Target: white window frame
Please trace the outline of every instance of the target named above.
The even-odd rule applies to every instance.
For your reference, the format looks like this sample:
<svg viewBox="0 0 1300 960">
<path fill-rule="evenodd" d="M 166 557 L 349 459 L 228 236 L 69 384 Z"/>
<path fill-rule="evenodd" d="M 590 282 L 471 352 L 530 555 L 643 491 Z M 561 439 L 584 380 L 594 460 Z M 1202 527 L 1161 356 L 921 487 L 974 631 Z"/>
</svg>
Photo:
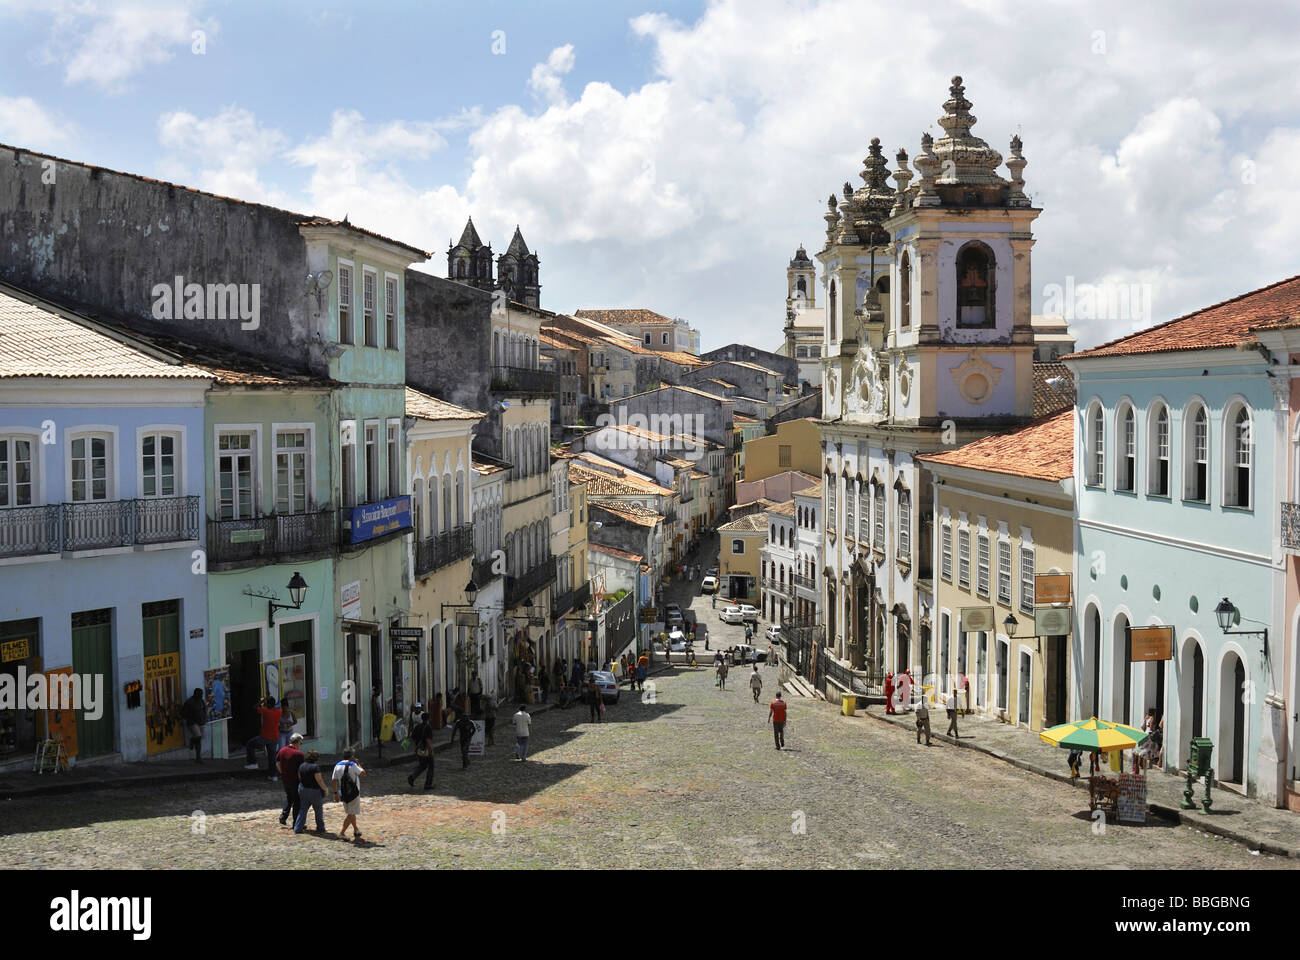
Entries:
<svg viewBox="0 0 1300 960">
<path fill-rule="evenodd" d="M 1147 478 L 1146 489 L 1148 496 L 1170 497 L 1173 483 L 1172 460 L 1172 414 L 1169 406 L 1163 399 L 1155 398 L 1148 407 L 1147 456 Z M 1156 489 L 1161 472 L 1160 466 L 1164 463 L 1165 488 L 1163 492 Z M 1161 441 L 1160 415 L 1164 413 L 1163 445 Z"/>
<path fill-rule="evenodd" d="M 261 468 L 262 424 L 216 424 L 213 430 L 213 499 L 212 510 L 215 519 L 251 519 L 262 516 L 263 492 L 261 488 Z M 221 504 L 220 463 L 222 455 L 220 440 L 223 435 L 251 434 L 252 438 L 249 451 L 250 459 L 251 510 L 248 517 L 241 516 L 226 518 L 221 517 Z M 238 499 L 237 494 L 233 502 L 237 505 Z"/>
<path fill-rule="evenodd" d="M 369 347 L 379 347 L 378 315 L 379 299 L 379 283 L 378 274 L 375 268 L 363 266 L 362 271 L 362 300 L 361 304 L 363 345 Z M 369 292 L 369 302 L 367 305 L 367 285 L 368 281 L 371 288 Z"/>
<path fill-rule="evenodd" d="M 912 515 L 911 492 L 906 486 L 898 487 L 897 541 L 897 558 L 911 560 L 911 519 Z"/>
<path fill-rule="evenodd" d="M 941 555 L 940 574 L 942 580 L 953 583 L 953 572 L 954 546 L 952 524 L 948 521 L 944 521 L 941 525 Z"/>
<path fill-rule="evenodd" d="M 1085 425 L 1084 464 L 1086 486 L 1104 488 L 1105 484 L 1105 414 L 1103 406 L 1099 401 L 1094 400 L 1087 409 Z"/>
<path fill-rule="evenodd" d="M 380 430 L 381 420 L 366 420 L 363 427 L 361 461 L 366 499 L 362 502 L 367 504 L 377 502 L 382 497 L 382 481 L 383 458 L 381 454 Z M 372 446 L 374 450 L 373 469 L 372 471 L 370 453 Z M 370 441 L 372 429 L 374 438 L 373 446 Z M 372 473 L 373 472 L 373 491 L 372 488 Z"/>
<path fill-rule="evenodd" d="M 186 432 L 183 424 L 150 424 L 136 429 L 135 457 L 137 470 L 136 479 L 136 487 L 137 497 L 144 499 L 167 499 L 186 495 L 185 457 L 186 445 Z M 173 439 L 174 477 L 173 491 L 170 495 L 157 492 L 151 495 L 145 492 L 144 457 L 144 440 L 150 436 L 160 437 L 169 436 Z"/>
<path fill-rule="evenodd" d="M 1020 586 L 1018 600 L 1018 605 L 1020 610 L 1031 615 L 1034 613 L 1035 597 L 1034 577 L 1036 570 L 1036 552 L 1032 537 L 1027 528 L 1022 528 L 1018 562 Z"/>
<path fill-rule="evenodd" d="M 338 259 L 336 263 L 337 283 L 338 292 L 336 296 L 337 301 L 336 320 L 340 344 L 355 345 L 356 307 L 355 284 L 356 274 L 354 262 L 348 260 Z M 344 297 L 345 286 L 343 281 L 345 273 L 347 277 L 346 292 L 346 302 Z M 347 313 L 346 325 L 343 317 L 345 309 Z"/>
<path fill-rule="evenodd" d="M 44 458 L 46 445 L 41 442 L 41 433 L 29 427 L 0 427 L 0 440 L 12 442 L 23 441 L 29 443 L 30 487 L 30 503 L 18 504 L 14 495 L 16 491 L 16 483 L 13 457 L 8 456 L 6 471 L 8 475 L 8 507 L 31 507 L 45 505 L 46 501 L 43 483 L 45 462 Z"/>
<path fill-rule="evenodd" d="M 282 452 L 292 455 L 298 452 L 298 448 L 287 447 L 281 448 L 279 442 L 279 433 L 304 433 L 306 437 L 306 448 L 301 451 L 305 456 L 305 467 L 306 498 L 304 513 L 311 513 L 315 508 L 314 486 L 315 482 L 315 424 L 310 422 L 292 423 L 273 422 L 270 433 L 272 448 L 272 458 L 271 462 L 273 478 L 271 496 L 274 512 L 280 514 L 280 468 L 279 459 Z M 290 483 L 292 483 L 292 460 L 290 460 Z"/>
<path fill-rule="evenodd" d="M 1138 489 L 1137 426 L 1136 407 L 1126 397 L 1118 406 L 1116 413 L 1116 422 L 1115 435 L 1116 439 L 1115 484 L 1114 489 L 1119 492 L 1135 493 Z M 1128 476 L 1123 475 L 1126 469 L 1130 471 Z"/>
<path fill-rule="evenodd" d="M 119 434 L 118 427 L 114 425 L 80 425 L 66 432 L 64 449 L 65 455 L 65 502 L 90 503 L 111 502 L 120 498 L 119 493 L 118 466 L 120 462 L 119 451 Z M 92 498 L 79 501 L 73 500 L 73 444 L 76 439 L 105 438 L 105 497 L 101 499 Z M 86 482 L 91 484 L 90 490 L 93 494 L 93 479 L 88 477 Z"/>
<path fill-rule="evenodd" d="M 398 276 L 390 272 L 385 272 L 383 280 L 384 300 L 384 315 L 385 321 L 383 346 L 388 349 L 400 350 L 400 341 L 402 328 L 401 315 L 399 310 L 400 298 L 400 282 Z"/>
<path fill-rule="evenodd" d="M 344 509 L 349 509 L 358 505 L 357 468 L 358 464 L 357 449 L 357 437 L 358 421 L 353 420 L 341 420 L 339 425 L 340 459 L 340 474 L 339 501 Z M 346 450 L 351 450 L 351 471 L 346 470 L 346 458 L 344 454 Z"/>
<path fill-rule="evenodd" d="M 1005 530 L 1000 530 L 997 540 L 997 603 L 1003 606 L 1010 607 L 1013 601 L 1013 575 L 1011 541 Z"/>
<path fill-rule="evenodd" d="M 403 449 L 402 438 L 402 422 L 400 418 L 388 418 L 385 424 L 385 459 L 387 474 L 387 499 L 393 499 L 402 495 L 402 453 Z"/>
<path fill-rule="evenodd" d="M 960 588 L 969 591 L 971 587 L 971 532 L 967 523 L 963 519 L 958 526 L 957 579 L 957 584 Z"/>
<path fill-rule="evenodd" d="M 976 537 L 976 571 L 975 592 L 977 596 L 988 598 L 991 594 L 991 541 L 984 519 L 980 517 Z"/>
<path fill-rule="evenodd" d="M 1254 466 L 1254 412 L 1242 396 L 1233 396 L 1225 406 L 1222 421 L 1223 464 L 1222 473 L 1222 505 L 1234 510 L 1250 510 L 1254 509 L 1253 485 L 1255 473 Z M 1244 466 L 1248 473 L 1245 505 L 1238 503 L 1237 469 Z M 1240 441 L 1237 419 L 1242 412 L 1246 414 L 1245 429 L 1246 444 L 1243 451 Z"/>
<path fill-rule="evenodd" d="M 1212 446 L 1208 403 L 1198 397 L 1190 399 L 1184 409 L 1183 500 L 1192 503 L 1202 503 L 1207 504 L 1211 502 L 1211 490 L 1212 466 L 1209 454 Z M 1203 439 L 1203 447 L 1205 470 L 1205 488 L 1203 497 L 1195 496 L 1195 483 L 1198 465 L 1203 461 L 1197 458 L 1202 444 L 1198 444 L 1196 423 L 1198 414 L 1203 415 L 1205 426 L 1205 435 Z"/>
</svg>

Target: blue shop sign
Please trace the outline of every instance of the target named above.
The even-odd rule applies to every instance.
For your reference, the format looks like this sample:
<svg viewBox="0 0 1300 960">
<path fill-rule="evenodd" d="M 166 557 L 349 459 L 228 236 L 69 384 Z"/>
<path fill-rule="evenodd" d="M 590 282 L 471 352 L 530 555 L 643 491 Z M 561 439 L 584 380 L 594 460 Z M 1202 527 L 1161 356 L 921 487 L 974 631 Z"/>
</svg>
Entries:
<svg viewBox="0 0 1300 960">
<path fill-rule="evenodd" d="M 411 499 L 408 495 L 353 507 L 351 514 L 350 542 L 358 543 L 411 527 Z"/>
</svg>

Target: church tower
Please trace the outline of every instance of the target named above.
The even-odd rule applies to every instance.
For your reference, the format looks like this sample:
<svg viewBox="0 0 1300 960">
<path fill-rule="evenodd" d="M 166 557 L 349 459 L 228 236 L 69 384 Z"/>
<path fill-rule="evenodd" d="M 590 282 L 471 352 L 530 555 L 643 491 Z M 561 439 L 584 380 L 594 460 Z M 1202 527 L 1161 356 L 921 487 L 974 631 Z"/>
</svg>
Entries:
<svg viewBox="0 0 1300 960">
<path fill-rule="evenodd" d="M 506 252 L 497 259 L 498 287 L 505 291 L 507 298 L 535 308 L 539 307 L 540 287 L 538 280 L 539 260 L 535 253 L 530 252 L 517 225 L 514 234 Z"/>
<path fill-rule="evenodd" d="M 789 263 L 787 270 L 787 306 L 797 312 L 803 309 L 811 309 L 815 307 L 815 265 L 808 256 L 804 247 L 800 244 L 794 257 Z"/>
<path fill-rule="evenodd" d="M 454 245 L 449 245 L 448 254 L 448 278 L 484 290 L 492 290 L 494 286 L 493 275 L 493 259 L 490 246 L 482 242 L 473 224 L 472 217 L 468 219 L 459 241 Z"/>
</svg>

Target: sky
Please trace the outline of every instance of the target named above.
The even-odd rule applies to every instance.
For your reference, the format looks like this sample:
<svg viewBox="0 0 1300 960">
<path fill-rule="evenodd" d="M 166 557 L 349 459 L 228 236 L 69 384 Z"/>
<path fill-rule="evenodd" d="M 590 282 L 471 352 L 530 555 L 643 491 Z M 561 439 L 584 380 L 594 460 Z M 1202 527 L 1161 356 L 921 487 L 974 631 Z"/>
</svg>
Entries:
<svg viewBox="0 0 1300 960">
<path fill-rule="evenodd" d="M 1005 156 L 1013 133 L 1024 141 L 1026 191 L 1043 211 L 1034 224 L 1033 311 L 1066 312 L 1082 346 L 1092 345 L 1300 273 L 1300 180 L 1292 174 L 1300 151 L 1300 5 L 1244 0 L 1228 8 L 1201 0 L 1155 3 L 976 0 L 903 6 L 858 0 L 753 0 L 435 4 L 426 1 L 360 4 L 204 2 L 200 0 L 0 0 L 0 142 L 353 223 L 433 252 L 423 269 L 445 276 L 447 250 L 471 214 L 484 240 L 503 253 L 516 224 L 541 260 L 542 306 L 551 309 L 642 307 L 685 319 L 700 330 L 704 350 L 737 341 L 772 350 L 782 341 L 786 265 L 800 242 L 813 254 L 824 245 L 826 197 L 858 179 L 871 137 L 879 135 L 890 163 L 901 146 L 914 158 L 925 131 L 936 135 L 951 76 L 962 75 L 980 136 Z"/>
</svg>

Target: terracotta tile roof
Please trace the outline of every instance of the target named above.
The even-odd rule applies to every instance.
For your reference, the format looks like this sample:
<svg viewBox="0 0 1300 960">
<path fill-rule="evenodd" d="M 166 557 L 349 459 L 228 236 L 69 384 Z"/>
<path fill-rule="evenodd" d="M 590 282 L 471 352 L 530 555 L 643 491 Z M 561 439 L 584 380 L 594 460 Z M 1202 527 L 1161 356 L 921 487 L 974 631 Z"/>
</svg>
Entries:
<svg viewBox="0 0 1300 960">
<path fill-rule="evenodd" d="M 472 457 L 471 462 L 472 469 L 481 476 L 490 476 L 510 469 L 511 465 L 476 452 Z"/>
<path fill-rule="evenodd" d="M 653 512 L 644 512 L 631 504 L 618 504 L 606 502 L 589 501 L 589 508 L 594 509 L 599 509 L 641 526 L 652 527 L 663 521 L 663 516 Z"/>
<path fill-rule="evenodd" d="M 666 455 L 655 458 L 659 461 L 672 466 L 677 469 L 692 469 L 692 464 L 682 458 Z"/>
<path fill-rule="evenodd" d="M 640 564 L 644 559 L 642 555 L 634 554 L 611 547 L 589 542 L 589 549 L 617 557 Z"/>
<path fill-rule="evenodd" d="M 675 491 L 661 486 L 648 480 L 626 473 L 617 476 L 586 467 L 577 458 L 570 462 L 570 476 L 586 481 L 588 494 L 592 496 L 618 496 L 637 495 L 672 496 Z"/>
<path fill-rule="evenodd" d="M 130 344 L 97 329 L 91 321 L 75 322 L 72 314 L 35 300 L 21 299 L 10 294 L 7 288 L 0 291 L 0 377 L 199 379 L 212 381 L 217 375 L 198 366 L 185 363 Z"/>
<path fill-rule="evenodd" d="M 1041 417 L 1075 405 L 1076 397 L 1073 375 L 1066 365 L 1058 361 L 1048 361 L 1033 363 L 1033 417 Z"/>
<path fill-rule="evenodd" d="M 570 350 L 575 350 L 578 348 L 571 343 L 564 342 L 556 338 L 557 331 L 548 331 L 538 333 L 539 340 L 544 343 L 559 349 Z"/>
<path fill-rule="evenodd" d="M 808 497 L 816 499 L 821 499 L 823 492 L 823 480 L 818 480 L 818 482 L 809 487 L 794 491 L 793 492 L 796 497 Z"/>
<path fill-rule="evenodd" d="M 407 416 L 433 421 L 456 420 L 482 420 L 486 414 L 464 408 L 430 396 L 407 386 L 405 390 L 405 411 Z"/>
<path fill-rule="evenodd" d="M 776 515 L 787 516 L 793 516 L 795 512 L 795 505 L 793 499 L 767 509 L 767 513 Z"/>
<path fill-rule="evenodd" d="M 767 532 L 768 524 L 764 514 L 760 512 L 744 516 L 717 527 L 718 532 L 725 531 L 729 533 L 748 533 Z"/>
<path fill-rule="evenodd" d="M 734 422 L 739 423 L 758 423 L 759 420 L 750 416 L 734 412 L 733 417 Z"/>
<path fill-rule="evenodd" d="M 781 378 L 784 376 L 779 372 L 749 361 L 733 361 L 720 360 L 716 363 L 727 363 L 744 368 L 763 372 Z"/>
<path fill-rule="evenodd" d="M 691 479 L 709 479 L 710 475 L 707 473 L 696 469 L 692 469 L 691 474 Z"/>
<path fill-rule="evenodd" d="M 693 367 L 698 367 L 708 365 L 708 362 L 692 354 L 676 351 L 657 351 L 658 356 L 669 361 Z"/>
<path fill-rule="evenodd" d="M 631 309 L 580 309 L 575 311 L 575 316 L 614 326 L 631 325 L 672 325 L 673 319 L 643 308 L 633 308 Z"/>
<path fill-rule="evenodd" d="M 737 389 L 736 385 L 716 378 L 708 378 L 703 382 L 709 382 L 721 385 L 725 388 L 733 389 Z"/>
<path fill-rule="evenodd" d="M 1067 355 L 1069 359 L 1202 349 L 1234 346 L 1250 338 L 1250 328 L 1290 322 L 1300 314 L 1300 275 L 1272 284 L 1088 350 Z"/>
<path fill-rule="evenodd" d="M 1072 476 L 1074 467 L 1074 409 L 1070 408 L 1032 422 L 1019 429 L 983 438 L 951 451 L 917 456 L 923 461 L 1033 479 L 1058 481 Z"/>
</svg>

